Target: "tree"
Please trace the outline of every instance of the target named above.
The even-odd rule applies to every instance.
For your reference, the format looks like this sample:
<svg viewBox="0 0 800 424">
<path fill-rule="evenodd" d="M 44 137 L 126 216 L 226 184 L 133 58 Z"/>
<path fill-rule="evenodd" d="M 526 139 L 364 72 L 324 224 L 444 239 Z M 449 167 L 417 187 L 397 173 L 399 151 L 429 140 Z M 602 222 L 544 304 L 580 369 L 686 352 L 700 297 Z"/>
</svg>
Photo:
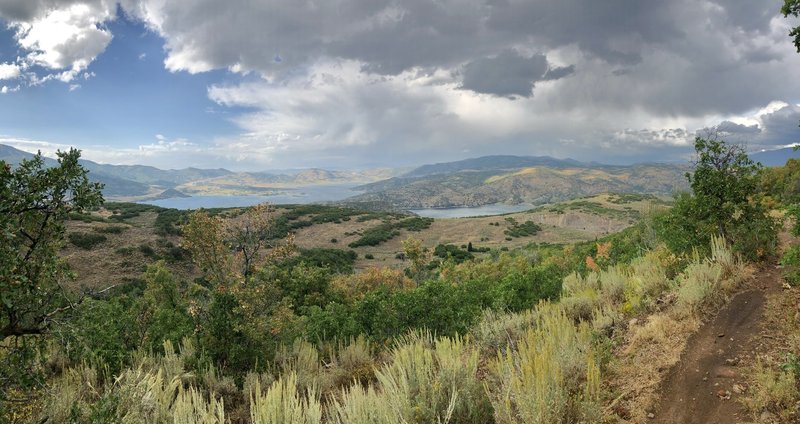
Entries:
<svg viewBox="0 0 800 424">
<path fill-rule="evenodd" d="M 241 216 L 230 218 L 226 220 L 218 216 L 210 216 L 203 210 L 196 211 L 190 215 L 188 224 L 183 227 L 184 246 L 192 252 L 193 260 L 205 273 L 209 281 L 217 285 L 227 285 L 236 280 L 247 282 L 251 280 L 258 265 L 279 261 L 293 254 L 296 250 L 291 233 L 282 242 L 276 242 L 277 235 L 273 233 L 275 218 L 274 212 L 270 205 L 265 203 L 248 208 Z M 261 256 L 262 250 L 269 250 L 265 255 Z"/>
<path fill-rule="evenodd" d="M 89 182 L 86 170 L 79 164 L 80 150 L 71 149 L 67 152 L 57 152 L 58 164 L 47 168 L 40 153 L 12 169 L 10 164 L 0 161 L 0 341 L 0 361 L 4 366 L 0 367 L 0 399 L 5 398 L 5 389 L 14 384 L 31 384 L 36 373 L 34 342 L 41 339 L 34 336 L 45 334 L 53 322 L 78 303 L 62 284 L 73 278 L 69 268 L 58 254 L 65 232 L 65 222 L 70 214 L 99 206 L 102 202 L 101 184 Z"/>
<path fill-rule="evenodd" d="M 202 209 L 191 214 L 187 223 L 183 228 L 183 246 L 191 252 L 192 259 L 203 271 L 208 281 L 218 287 L 227 285 L 233 273 L 233 260 L 230 250 L 227 245 L 224 221 L 218 216 L 211 216 Z"/>
<path fill-rule="evenodd" d="M 405 258 L 409 259 L 412 262 L 411 271 L 415 284 L 419 285 L 424 277 L 426 264 L 430 261 L 431 257 L 430 251 L 422 246 L 422 241 L 413 237 L 408 237 L 406 240 L 402 241 L 402 247 Z"/>
<path fill-rule="evenodd" d="M 73 149 L 67 152 L 58 152 L 58 166 L 46 168 L 40 154 L 29 160 L 24 160 L 14 170 L 10 165 L 0 160 L 0 339 L 17 336 L 43 333 L 59 313 L 72 307 L 68 293 L 61 284 L 72 277 L 65 262 L 58 257 L 58 250 L 65 234 L 65 221 L 71 213 L 99 206 L 103 200 L 101 192 L 102 185 L 89 182 L 86 170 L 78 163 L 81 151 Z"/>
<path fill-rule="evenodd" d="M 800 0 L 784 0 L 784 4 L 781 9 L 781 13 L 786 17 L 790 16 L 799 17 L 800 15 Z M 795 37 L 793 42 L 797 49 L 798 53 L 800 53 L 800 26 L 795 26 L 797 27 L 792 28 L 789 34 L 790 37 Z"/>
<path fill-rule="evenodd" d="M 727 143 L 720 139 L 696 137 L 695 141 L 696 161 L 693 173 L 686 173 L 692 190 L 692 195 L 684 194 L 677 197 L 675 207 L 661 219 L 661 234 L 673 251 L 687 252 L 694 248 L 703 249 L 710 245 L 711 236 L 721 235 L 733 245 L 734 249 L 751 259 L 760 258 L 774 253 L 777 235 L 777 221 L 769 216 L 767 208 L 761 202 L 759 188 L 760 165 L 750 160 L 742 146 Z"/>
</svg>

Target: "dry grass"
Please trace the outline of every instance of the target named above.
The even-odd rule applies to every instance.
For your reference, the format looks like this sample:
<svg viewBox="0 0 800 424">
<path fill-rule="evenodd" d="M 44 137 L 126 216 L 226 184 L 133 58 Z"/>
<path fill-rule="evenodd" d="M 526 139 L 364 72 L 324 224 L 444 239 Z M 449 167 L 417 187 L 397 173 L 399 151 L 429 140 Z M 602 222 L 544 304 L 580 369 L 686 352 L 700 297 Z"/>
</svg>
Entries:
<svg viewBox="0 0 800 424">
<path fill-rule="evenodd" d="M 155 233 L 154 225 L 157 214 L 152 212 L 146 212 L 123 223 L 114 223 L 113 225 L 127 228 L 120 233 L 105 233 L 107 240 L 90 250 L 81 249 L 66 242 L 60 252 L 78 277 L 71 285 L 76 288 L 83 286 L 95 289 L 101 289 L 117 284 L 138 280 L 148 264 L 155 262 L 155 259 L 146 257 L 138 248 L 144 244 L 159 251 L 159 242 L 169 242 L 176 246 L 180 245 L 180 237 L 172 235 L 160 236 Z M 200 275 L 188 260 L 184 263 L 168 264 L 170 271 L 180 278 L 189 281 Z M 94 233 L 98 229 L 108 227 L 108 223 L 96 222 L 68 221 L 67 226 L 68 232 L 81 232 Z"/>
<path fill-rule="evenodd" d="M 757 361 L 747 364 L 743 374 L 751 387 L 742 400 L 744 405 L 754 418 L 766 411 L 780 418 L 782 422 L 796 422 L 796 406 L 800 398 L 797 385 L 798 360 L 793 365 L 789 353 L 800 354 L 800 288 L 792 288 L 767 295 L 762 331 L 764 335 L 758 347 Z"/>
<path fill-rule="evenodd" d="M 730 249 L 719 240 L 715 240 L 713 247 L 714 255 L 706 260 L 698 257 L 675 279 L 674 293 L 664 292 L 662 298 L 676 300 L 661 311 L 649 316 L 631 321 L 621 345 L 609 367 L 608 383 L 615 397 L 607 406 L 607 413 L 616 412 L 634 422 L 646 422 L 646 413 L 659 401 L 656 390 L 670 368 L 678 362 L 690 336 L 700 327 L 703 318 L 718 308 L 729 293 L 750 277 L 752 271 L 730 253 Z M 628 281 L 641 281 L 641 287 L 635 291 L 658 297 L 657 287 L 669 288 L 663 274 L 664 268 L 657 266 L 659 260 L 656 255 L 636 262 L 632 269 L 639 276 Z"/>
<path fill-rule="evenodd" d="M 436 219 L 429 228 L 419 233 L 408 232 L 403 230 L 399 236 L 377 246 L 355 248 L 360 255 L 355 266 L 360 271 L 376 265 L 400 268 L 408 266 L 394 256 L 402 251 L 401 241 L 411 235 L 424 241 L 424 247 L 432 248 L 439 244 L 451 244 L 460 245 L 472 242 L 475 246 L 495 248 L 506 247 L 511 249 L 524 246 L 531 242 L 569 243 L 592 240 L 607 234 L 618 232 L 632 224 L 631 220 L 614 216 L 602 216 L 585 211 L 568 209 L 562 213 L 550 212 L 546 207 L 535 212 L 522 212 L 499 216 L 447 219 Z M 298 230 L 296 239 L 299 247 L 306 248 L 318 247 L 341 248 L 360 237 L 356 235 L 346 235 L 380 224 L 378 220 L 363 222 L 352 220 L 337 224 L 333 223 L 318 224 Z M 507 241 L 504 232 L 507 227 L 504 219 L 511 216 L 518 222 L 532 221 L 542 225 L 543 230 L 535 236 L 518 238 Z M 578 200 L 598 203 L 604 208 L 619 211 L 631 210 L 643 212 L 651 207 L 650 201 L 640 201 L 622 204 L 611 203 L 609 194 L 600 195 Z M 375 259 L 367 260 L 362 257 L 367 253 L 371 253 Z M 339 241 L 335 245 L 330 242 L 334 237 Z M 489 225 L 499 221 L 500 226 Z"/>
</svg>

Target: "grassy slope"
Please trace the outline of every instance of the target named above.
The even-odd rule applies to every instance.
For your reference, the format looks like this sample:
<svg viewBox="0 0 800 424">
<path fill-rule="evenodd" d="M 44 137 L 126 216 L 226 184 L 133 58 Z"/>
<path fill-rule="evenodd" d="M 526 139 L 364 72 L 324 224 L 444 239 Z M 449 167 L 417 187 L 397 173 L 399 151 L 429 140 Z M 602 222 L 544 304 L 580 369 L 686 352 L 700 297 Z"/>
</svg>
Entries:
<svg viewBox="0 0 800 424">
<path fill-rule="evenodd" d="M 500 216 L 448 219 L 437 219 L 429 228 L 419 232 L 400 230 L 400 235 L 377 246 L 366 246 L 353 249 L 359 254 L 354 268 L 362 270 L 375 265 L 403 268 L 409 265 L 394 256 L 402 251 L 401 242 L 409 236 L 421 239 L 425 247 L 432 248 L 439 244 L 451 244 L 460 245 L 472 242 L 475 247 L 489 247 L 493 249 L 522 247 L 530 243 L 568 243 L 590 240 L 622 230 L 635 222 L 639 214 L 652 206 L 653 200 L 649 198 L 624 199 L 624 203 L 617 203 L 620 196 L 605 194 L 582 199 L 578 199 L 531 211 Z M 69 232 L 95 233 L 101 228 L 112 225 L 126 227 L 120 234 L 104 234 L 107 240 L 88 250 L 65 243 L 63 255 L 75 271 L 78 277 L 74 284 L 97 288 L 137 280 L 147 265 L 160 257 L 168 257 L 169 246 L 179 246 L 181 237 L 174 235 L 158 235 L 155 228 L 157 212 L 149 211 L 119 223 L 70 221 Z M 348 244 L 358 239 L 364 230 L 382 224 L 382 219 L 376 218 L 361 222 L 355 217 L 347 221 L 314 224 L 296 231 L 296 243 L 301 248 L 321 248 L 349 249 Z M 508 227 L 505 217 L 511 217 L 520 223 L 530 220 L 543 226 L 543 230 L 535 236 L 507 239 L 504 232 Z M 188 259 L 168 261 L 168 266 L 182 279 L 191 279 L 199 275 Z M 99 218 L 110 216 L 110 212 L 104 210 L 92 214 Z M 151 246 L 156 256 L 146 254 L 140 246 Z M 375 259 L 365 259 L 366 254 L 372 254 Z M 308 220 L 311 216 L 301 216 L 299 220 Z M 402 218 L 394 216 L 393 222 Z M 501 225 L 489 225 L 496 222 Z"/>
</svg>

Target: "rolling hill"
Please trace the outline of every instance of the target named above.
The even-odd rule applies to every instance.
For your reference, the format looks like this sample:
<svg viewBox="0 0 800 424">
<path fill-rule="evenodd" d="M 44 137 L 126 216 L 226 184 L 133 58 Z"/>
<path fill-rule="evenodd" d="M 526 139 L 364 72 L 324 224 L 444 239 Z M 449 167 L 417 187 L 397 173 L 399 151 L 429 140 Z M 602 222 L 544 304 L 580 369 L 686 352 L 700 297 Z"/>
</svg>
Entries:
<svg viewBox="0 0 800 424">
<path fill-rule="evenodd" d="M 321 184 L 360 184 L 377 181 L 397 175 L 397 171 L 384 168 L 359 171 L 332 171 L 318 168 L 282 171 L 274 173 L 266 172 L 235 172 L 225 169 L 206 169 L 190 168 L 164 170 L 150 166 L 138 165 L 118 165 L 102 164 L 88 160 L 80 160 L 81 165 L 88 170 L 90 179 L 105 184 L 104 196 L 109 200 L 139 201 L 191 195 L 223 195 L 230 194 L 261 195 L 276 194 L 279 190 Z M 22 160 L 31 158 L 35 155 L 0 143 L 0 159 L 12 165 L 18 164 Z M 46 166 L 53 166 L 57 163 L 55 159 L 44 157 Z"/>
<path fill-rule="evenodd" d="M 401 176 L 378 182 L 357 187 L 366 193 L 348 199 L 348 202 L 366 204 L 383 204 L 402 209 L 462 207 L 470 207 L 498 203 L 517 204 L 521 203 L 542 204 L 608 192 L 631 192 L 661 194 L 669 194 L 688 187 L 684 175 L 687 167 L 664 164 L 639 164 L 628 166 L 613 166 L 583 163 L 572 160 L 561 160 L 545 157 L 490 156 L 445 164 L 426 165 Z"/>
</svg>

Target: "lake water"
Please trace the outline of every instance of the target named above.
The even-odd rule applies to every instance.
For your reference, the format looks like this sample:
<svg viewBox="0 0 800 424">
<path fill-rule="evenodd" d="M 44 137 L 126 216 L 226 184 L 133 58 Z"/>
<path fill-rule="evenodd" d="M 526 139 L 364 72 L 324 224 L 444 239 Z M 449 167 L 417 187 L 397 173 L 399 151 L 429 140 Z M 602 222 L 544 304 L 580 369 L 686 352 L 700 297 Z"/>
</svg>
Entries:
<svg viewBox="0 0 800 424">
<path fill-rule="evenodd" d="M 290 190 L 285 190 L 285 193 L 269 196 L 237 195 L 195 196 L 183 198 L 173 198 L 145 201 L 139 202 L 167 208 L 172 208 L 185 210 L 189 209 L 210 208 L 243 207 L 251 206 L 265 202 L 269 202 L 273 204 L 305 204 L 317 202 L 338 201 L 361 193 L 352 189 L 353 185 L 319 185 L 317 186 L 308 186 Z M 424 217 L 437 218 L 454 218 L 497 215 L 525 211 L 534 207 L 529 204 L 510 205 L 502 204 L 495 204 L 476 207 L 415 209 L 410 211 Z"/>
<path fill-rule="evenodd" d="M 496 215 L 526 211 L 535 207 L 530 204 L 506 205 L 508 204 L 493 204 L 476 207 L 446 208 L 440 208 L 416 209 L 410 211 L 420 216 L 438 219 L 445 218 L 455 218 Z"/>
<path fill-rule="evenodd" d="M 267 196 L 242 195 L 195 196 L 183 198 L 171 198 L 139 202 L 167 208 L 185 209 L 240 207 L 252 206 L 266 201 L 275 204 L 305 204 L 309 203 L 341 200 L 361 193 L 352 189 L 353 185 L 320 185 L 318 186 L 308 186 L 284 191 L 285 193 Z"/>
</svg>

